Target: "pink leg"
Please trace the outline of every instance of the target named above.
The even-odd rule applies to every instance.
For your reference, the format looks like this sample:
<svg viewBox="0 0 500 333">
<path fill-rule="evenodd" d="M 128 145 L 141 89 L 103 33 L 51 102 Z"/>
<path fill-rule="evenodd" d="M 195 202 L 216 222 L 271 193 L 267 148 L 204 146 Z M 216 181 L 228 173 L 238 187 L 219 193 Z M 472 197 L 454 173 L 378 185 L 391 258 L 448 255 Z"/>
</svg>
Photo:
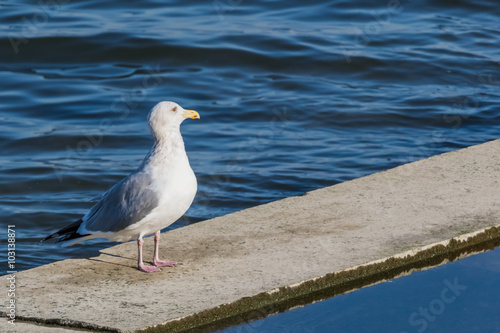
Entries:
<svg viewBox="0 0 500 333">
<path fill-rule="evenodd" d="M 137 239 L 138 251 L 138 269 L 144 272 L 151 272 L 160 271 L 162 270 L 154 266 L 144 265 L 142 257 L 142 248 L 144 241 L 141 236 Z"/>
<path fill-rule="evenodd" d="M 177 262 L 171 261 L 163 261 L 159 259 L 159 254 L 158 256 L 159 248 L 160 231 L 157 231 L 154 236 L 155 245 L 154 250 L 154 254 L 153 261 L 154 265 L 158 267 L 169 266 L 169 267 L 174 266 L 178 263 Z"/>
</svg>

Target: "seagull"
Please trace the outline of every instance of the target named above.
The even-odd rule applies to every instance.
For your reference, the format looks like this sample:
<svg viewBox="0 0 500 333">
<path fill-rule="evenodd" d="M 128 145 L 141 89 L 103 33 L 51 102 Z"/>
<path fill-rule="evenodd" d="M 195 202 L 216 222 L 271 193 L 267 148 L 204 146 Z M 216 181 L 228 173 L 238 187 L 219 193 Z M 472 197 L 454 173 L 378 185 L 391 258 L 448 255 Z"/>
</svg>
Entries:
<svg viewBox="0 0 500 333">
<path fill-rule="evenodd" d="M 160 267 L 177 265 L 172 261 L 164 261 L 159 259 L 159 250 L 160 230 L 168 226 L 180 218 L 190 207 L 197 191 L 197 181 L 194 173 L 190 166 L 180 131 L 180 125 L 187 118 L 200 119 L 198 112 L 191 110 L 186 110 L 174 102 L 163 101 L 152 108 L 148 116 L 148 123 L 154 140 L 154 144 L 137 170 L 119 182 L 102 195 L 99 202 L 92 207 L 82 218 L 43 239 L 42 242 L 54 238 L 68 246 L 72 245 L 81 241 L 94 238 L 106 238 L 112 241 L 124 242 L 133 239 L 137 239 L 138 252 L 138 270 L 145 272 L 161 271 Z M 143 237 L 154 233 L 154 245 L 153 266 L 143 264 L 142 248 L 144 243 Z"/>
</svg>

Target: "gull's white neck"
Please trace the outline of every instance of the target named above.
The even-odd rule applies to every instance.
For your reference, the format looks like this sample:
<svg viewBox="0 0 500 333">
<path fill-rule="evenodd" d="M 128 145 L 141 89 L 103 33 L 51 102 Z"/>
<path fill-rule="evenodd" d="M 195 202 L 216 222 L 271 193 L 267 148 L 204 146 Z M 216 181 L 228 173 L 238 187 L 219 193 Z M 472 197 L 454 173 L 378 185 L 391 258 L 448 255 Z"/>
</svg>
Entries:
<svg viewBox="0 0 500 333">
<path fill-rule="evenodd" d="M 154 132 L 153 135 L 155 141 L 151 149 L 145 158 L 140 168 L 141 169 L 153 169 L 146 171 L 151 171 L 159 168 L 164 169 L 168 169 L 170 164 L 187 162 L 189 164 L 185 150 L 184 144 L 179 127 L 174 127 L 167 131 L 162 131 L 161 136 Z"/>
</svg>

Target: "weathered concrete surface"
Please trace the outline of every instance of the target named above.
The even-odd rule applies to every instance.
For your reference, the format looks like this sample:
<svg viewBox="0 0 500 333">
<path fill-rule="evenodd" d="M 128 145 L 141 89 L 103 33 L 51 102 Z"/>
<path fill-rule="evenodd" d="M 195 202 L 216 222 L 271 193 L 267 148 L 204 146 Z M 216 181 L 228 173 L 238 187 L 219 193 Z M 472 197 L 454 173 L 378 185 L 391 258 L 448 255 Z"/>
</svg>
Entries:
<svg viewBox="0 0 500 333">
<path fill-rule="evenodd" d="M 80 330 L 76 330 L 68 328 L 63 328 L 52 326 L 44 326 L 35 324 L 20 322 L 19 321 L 14 325 L 9 324 L 3 317 L 0 321 L 0 332 L 5 333 L 15 333 L 19 332 L 26 333 L 74 333 L 83 332 Z"/>
<path fill-rule="evenodd" d="M 484 228 L 500 224 L 500 140 L 438 156 L 309 193 L 299 197 L 292 197 L 171 231 L 163 235 L 161 253 L 168 259 L 179 261 L 181 265 L 151 274 L 136 271 L 136 244 L 128 243 L 103 250 L 101 255 L 95 258 L 66 260 L 18 273 L 18 316 L 42 319 L 60 318 L 70 323 L 84 323 L 124 331 L 133 331 L 160 324 L 240 300 L 251 302 L 247 297 L 273 290 L 279 294 L 279 288 L 344 270 Z M 239 310 L 228 307 L 224 313 L 213 312 L 214 319 L 233 314 Z M 152 252 L 152 239 L 147 239 L 146 255 Z M 431 251 L 423 256 L 433 256 Z"/>
</svg>

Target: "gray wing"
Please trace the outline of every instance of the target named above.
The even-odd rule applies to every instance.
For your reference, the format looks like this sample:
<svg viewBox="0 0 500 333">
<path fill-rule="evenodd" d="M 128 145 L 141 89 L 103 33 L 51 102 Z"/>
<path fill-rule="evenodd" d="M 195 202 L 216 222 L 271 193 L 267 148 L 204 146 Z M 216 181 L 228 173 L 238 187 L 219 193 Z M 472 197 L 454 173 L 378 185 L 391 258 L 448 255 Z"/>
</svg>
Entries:
<svg viewBox="0 0 500 333">
<path fill-rule="evenodd" d="M 141 220 L 157 207 L 159 201 L 158 194 L 153 190 L 151 185 L 152 181 L 151 176 L 143 172 L 139 172 L 131 175 L 122 180 L 104 194 L 101 200 L 94 206 L 90 210 L 83 218 L 83 225 L 86 230 L 92 232 L 117 232 Z"/>
</svg>

